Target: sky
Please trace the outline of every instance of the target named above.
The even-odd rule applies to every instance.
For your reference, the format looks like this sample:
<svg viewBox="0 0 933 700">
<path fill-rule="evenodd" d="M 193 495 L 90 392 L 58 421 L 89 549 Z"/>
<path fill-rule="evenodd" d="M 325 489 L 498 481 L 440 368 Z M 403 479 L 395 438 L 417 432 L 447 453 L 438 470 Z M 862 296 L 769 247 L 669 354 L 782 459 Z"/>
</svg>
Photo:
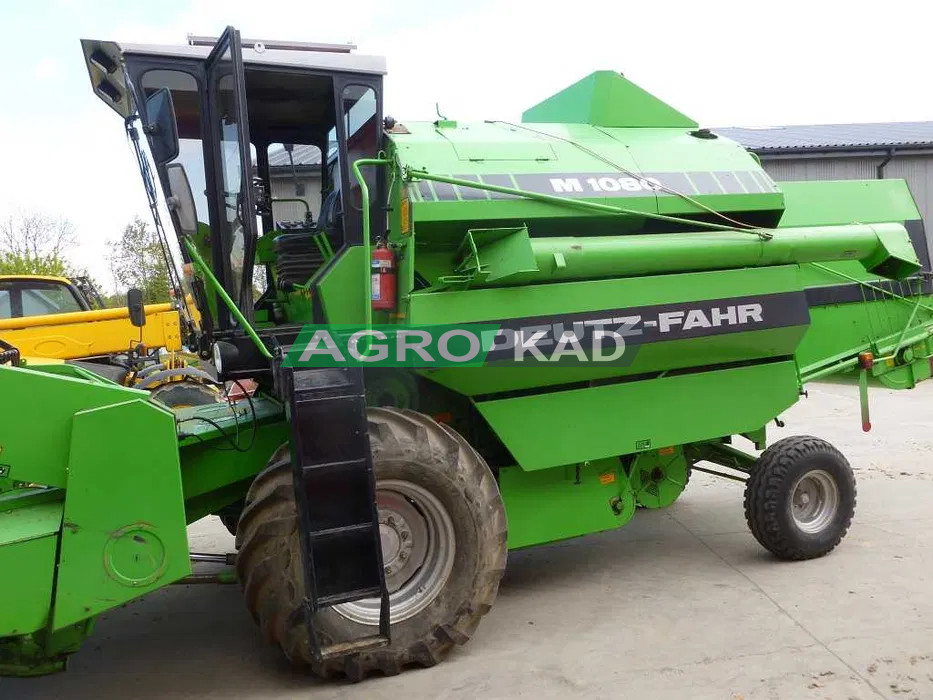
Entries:
<svg viewBox="0 0 933 700">
<path fill-rule="evenodd" d="M 705 126 L 769 126 L 785 124 L 933 120 L 933 88 L 929 80 L 932 4 L 897 0 L 870 3 L 783 0 L 779 3 L 721 0 L 698 2 L 627 0 L 599 2 L 407 0 L 403 2 L 350 0 L 329 4 L 313 0 L 156 0 L 6 0 L 0 4 L 2 87 L 0 94 L 0 215 L 37 211 L 72 221 L 80 243 L 69 253 L 74 265 L 86 268 L 106 286 L 113 283 L 106 260 L 108 244 L 136 214 L 145 218 L 148 208 L 120 118 L 92 94 L 78 41 L 81 37 L 137 43 L 184 43 L 188 33 L 217 36 L 230 24 L 248 38 L 357 43 L 359 53 L 387 56 L 385 112 L 405 121 L 434 119 L 436 103 L 446 117 L 463 121 L 485 119 L 520 120 L 521 111 L 597 69 L 617 70 Z"/>
</svg>

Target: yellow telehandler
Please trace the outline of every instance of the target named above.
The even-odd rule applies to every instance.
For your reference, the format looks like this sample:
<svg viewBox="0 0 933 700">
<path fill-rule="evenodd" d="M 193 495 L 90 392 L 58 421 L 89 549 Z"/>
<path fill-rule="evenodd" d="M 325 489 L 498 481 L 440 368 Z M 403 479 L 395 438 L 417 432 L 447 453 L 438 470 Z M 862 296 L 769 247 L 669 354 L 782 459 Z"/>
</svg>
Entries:
<svg viewBox="0 0 933 700">
<path fill-rule="evenodd" d="M 32 275 L 0 275 L 0 339 L 20 349 L 22 357 L 32 364 L 63 362 L 80 365 L 119 384 L 150 390 L 154 398 L 169 406 L 177 408 L 216 402 L 222 398 L 210 374 L 195 366 L 196 356 L 183 351 L 181 318 L 173 302 L 144 305 L 139 290 L 130 290 L 126 307 L 104 308 L 99 294 L 88 279 Z"/>
</svg>

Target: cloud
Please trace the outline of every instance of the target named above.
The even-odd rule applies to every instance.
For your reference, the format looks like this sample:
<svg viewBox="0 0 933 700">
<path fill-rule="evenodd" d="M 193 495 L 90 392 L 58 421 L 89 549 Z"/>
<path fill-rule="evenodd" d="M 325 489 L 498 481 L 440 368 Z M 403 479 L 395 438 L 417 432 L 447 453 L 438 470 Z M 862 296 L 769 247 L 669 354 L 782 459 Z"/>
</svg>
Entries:
<svg viewBox="0 0 933 700">
<path fill-rule="evenodd" d="M 402 121 L 435 119 L 435 101 L 453 120 L 518 119 L 524 109 L 596 69 L 617 70 L 706 126 L 933 119 L 933 105 L 924 88 L 933 5 L 891 0 L 881 5 L 851 5 L 842 13 L 835 3 L 785 0 L 778 11 L 766 11 L 746 0 L 711 0 L 700 5 L 672 0 L 666 3 L 634 2 L 574 6 L 549 0 L 472 0 L 468 4 L 441 0 L 408 0 L 403 4 L 374 0 L 349 0 L 328 5 L 326 14 L 308 0 L 266 0 L 260 13 L 254 0 L 166 0 L 157 7 L 109 0 L 57 0 L 54 23 L 47 8 L 30 13 L 0 8 L 0 19 L 10 38 L 0 48 L 3 65 L 18 65 L 18 56 L 35 56 L 33 37 L 42 34 L 41 53 L 32 69 L 7 75 L 7 93 L 17 97 L 0 115 L 0 133 L 7 135 L 0 179 L 0 209 L 26 205 L 69 217 L 77 225 L 82 243 L 73 255 L 106 278 L 105 246 L 134 215 L 148 216 L 145 198 L 119 118 L 91 94 L 77 41 L 81 37 L 143 43 L 184 44 L 186 33 L 217 35 L 230 23 L 246 37 L 358 43 L 360 52 L 387 56 L 386 111 Z M 908 17 L 892 38 L 879 31 L 891 17 Z"/>
<path fill-rule="evenodd" d="M 33 66 L 33 75 L 41 80 L 54 80 L 58 79 L 61 73 L 61 67 L 59 62 L 53 58 L 49 57 L 44 57 Z"/>
</svg>

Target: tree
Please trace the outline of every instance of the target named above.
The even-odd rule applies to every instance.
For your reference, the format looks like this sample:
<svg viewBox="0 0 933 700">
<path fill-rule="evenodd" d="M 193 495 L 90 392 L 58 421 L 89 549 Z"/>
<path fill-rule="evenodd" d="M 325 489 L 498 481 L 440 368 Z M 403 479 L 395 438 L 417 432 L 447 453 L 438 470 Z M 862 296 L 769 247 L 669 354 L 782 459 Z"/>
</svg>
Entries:
<svg viewBox="0 0 933 700">
<path fill-rule="evenodd" d="M 0 274 L 7 274 L 67 276 L 70 268 L 66 255 L 67 249 L 75 244 L 74 226 L 66 218 L 55 218 L 44 214 L 32 212 L 15 214 L 0 222 Z"/>
<path fill-rule="evenodd" d="M 141 289 L 147 303 L 170 301 L 170 285 L 169 276 L 159 239 L 155 231 L 150 229 L 142 219 L 137 217 L 126 226 L 118 240 L 107 242 L 111 249 L 109 260 L 112 272 L 118 285 L 126 289 L 135 287 Z"/>
</svg>

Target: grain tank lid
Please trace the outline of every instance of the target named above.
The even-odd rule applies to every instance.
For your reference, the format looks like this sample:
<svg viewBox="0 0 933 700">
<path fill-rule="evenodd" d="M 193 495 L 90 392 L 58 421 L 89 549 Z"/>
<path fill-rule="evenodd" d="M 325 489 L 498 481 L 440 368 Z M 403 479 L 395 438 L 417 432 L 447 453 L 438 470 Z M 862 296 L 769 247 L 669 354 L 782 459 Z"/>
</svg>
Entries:
<svg viewBox="0 0 933 700">
<path fill-rule="evenodd" d="M 605 127 L 661 127 L 694 129 L 698 127 L 698 123 L 646 91 L 620 74 L 613 71 L 597 71 L 525 111 L 521 121 L 528 123 L 577 123 Z"/>
<path fill-rule="evenodd" d="M 626 208 L 675 215 L 696 215 L 698 208 L 693 199 L 702 197 L 705 205 L 723 212 L 770 212 L 753 219 L 762 225 L 776 225 L 784 206 L 780 189 L 746 150 L 725 138 L 705 139 L 692 136 L 687 129 L 661 128 L 603 128 L 580 123 L 527 125 L 492 122 L 444 124 L 413 122 L 404 124 L 404 131 L 388 132 L 391 156 L 401 172 L 411 171 L 565 198 L 611 200 Z M 489 203 L 481 212 L 472 211 L 469 216 L 525 217 L 527 212 L 502 214 L 501 208 L 515 199 L 511 195 L 486 192 L 458 183 L 433 183 L 419 179 L 417 203 Z M 566 216 L 588 216 L 580 209 L 568 210 Z M 542 210 L 541 216 L 555 216 L 555 209 Z"/>
</svg>

